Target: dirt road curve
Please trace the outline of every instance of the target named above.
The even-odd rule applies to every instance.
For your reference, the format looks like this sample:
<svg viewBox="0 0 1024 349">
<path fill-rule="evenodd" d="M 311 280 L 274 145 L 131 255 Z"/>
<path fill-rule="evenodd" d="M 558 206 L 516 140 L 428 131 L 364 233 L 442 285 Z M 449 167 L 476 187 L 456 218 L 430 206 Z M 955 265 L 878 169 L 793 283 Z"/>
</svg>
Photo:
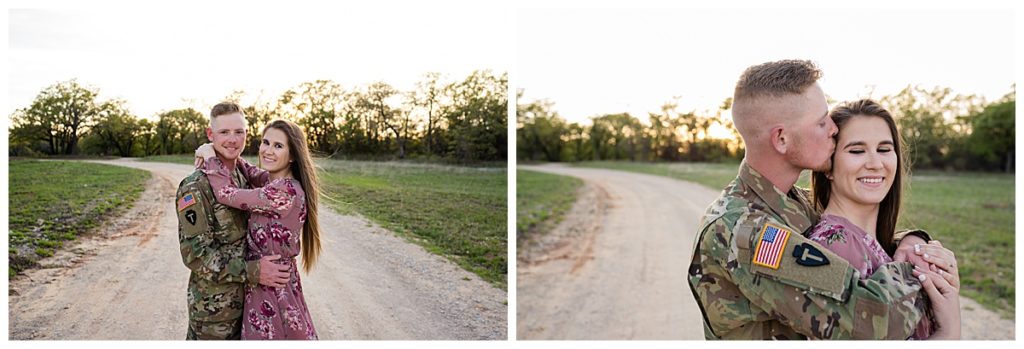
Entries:
<svg viewBox="0 0 1024 349">
<path fill-rule="evenodd" d="M 584 196 L 594 199 L 579 200 L 554 233 L 576 239 L 581 247 L 557 246 L 548 256 L 533 256 L 526 259 L 540 262 L 518 261 L 517 298 L 517 339 L 703 339 L 701 316 L 685 280 L 695 228 L 706 204 L 716 197 L 716 192 L 691 183 L 665 178 L 608 170 L 550 166 L 519 166 L 521 168 L 579 177 L 585 181 Z M 587 226 L 583 231 L 566 231 L 579 224 Z"/>
<path fill-rule="evenodd" d="M 182 264 L 177 244 L 177 223 L 174 213 L 174 192 L 180 180 L 192 171 L 185 165 L 118 160 L 105 163 L 145 169 L 154 173 L 145 193 L 130 212 L 111 221 L 91 238 L 84 239 L 71 248 L 43 261 L 49 267 L 35 270 L 11 281 L 9 327 L 10 339 L 182 339 L 187 331 L 186 290 L 188 271 Z M 321 339 L 506 339 L 507 318 L 506 293 L 441 257 L 429 253 L 362 218 L 340 215 L 325 207 L 320 207 L 323 253 L 316 269 L 303 279 L 305 295 Z"/>
<path fill-rule="evenodd" d="M 609 170 L 545 165 L 518 167 L 526 169 L 578 177 L 584 180 L 578 200 L 562 222 L 546 236 L 527 243 L 517 254 L 517 339 L 703 339 L 701 314 L 687 286 L 686 276 L 695 232 L 699 218 L 718 192 L 696 184 L 663 177 Z M 984 309 L 969 299 L 962 297 L 963 339 L 1014 339 L 1014 323 Z"/>
</svg>

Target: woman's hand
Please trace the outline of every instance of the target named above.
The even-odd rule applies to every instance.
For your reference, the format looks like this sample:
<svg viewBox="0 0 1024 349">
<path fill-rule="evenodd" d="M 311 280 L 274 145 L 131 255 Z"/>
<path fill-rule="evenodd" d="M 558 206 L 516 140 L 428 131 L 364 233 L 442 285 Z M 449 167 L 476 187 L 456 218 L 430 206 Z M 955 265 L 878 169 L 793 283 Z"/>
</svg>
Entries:
<svg viewBox="0 0 1024 349">
<path fill-rule="evenodd" d="M 958 289 L 954 287 L 936 272 L 927 269 L 915 267 L 913 274 L 921 280 L 922 288 L 928 295 L 938 328 L 929 339 L 950 340 L 960 339 L 961 335 L 961 323 L 959 294 Z"/>
<path fill-rule="evenodd" d="M 921 257 L 930 264 L 928 268 L 930 271 L 938 273 L 941 277 L 945 279 L 950 285 L 958 290 L 960 289 L 960 280 L 957 263 L 953 252 L 943 247 L 941 243 L 937 240 L 933 240 L 928 243 L 921 245 L 915 245 L 915 254 Z"/>
<path fill-rule="evenodd" d="M 196 149 L 195 154 L 195 168 L 202 168 L 203 165 L 206 158 L 217 156 L 211 143 L 205 143 Z"/>
</svg>

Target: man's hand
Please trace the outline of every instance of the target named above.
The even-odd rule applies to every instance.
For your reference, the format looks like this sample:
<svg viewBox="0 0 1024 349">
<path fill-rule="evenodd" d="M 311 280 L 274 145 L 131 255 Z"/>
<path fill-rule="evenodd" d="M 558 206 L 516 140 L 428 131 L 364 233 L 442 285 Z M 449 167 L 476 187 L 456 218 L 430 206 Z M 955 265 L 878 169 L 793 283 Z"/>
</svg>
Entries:
<svg viewBox="0 0 1024 349">
<path fill-rule="evenodd" d="M 915 245 L 924 245 L 928 244 L 921 237 L 914 235 L 908 235 L 901 240 L 893 256 L 893 260 L 897 262 L 910 262 L 916 267 L 927 269 L 929 269 L 929 262 L 915 252 Z"/>
<path fill-rule="evenodd" d="M 280 255 L 273 255 L 269 256 L 265 256 L 259 260 L 260 269 L 259 284 L 266 286 L 278 288 L 284 287 L 290 279 L 290 266 L 274 263 L 273 261 L 280 259 Z"/>
</svg>

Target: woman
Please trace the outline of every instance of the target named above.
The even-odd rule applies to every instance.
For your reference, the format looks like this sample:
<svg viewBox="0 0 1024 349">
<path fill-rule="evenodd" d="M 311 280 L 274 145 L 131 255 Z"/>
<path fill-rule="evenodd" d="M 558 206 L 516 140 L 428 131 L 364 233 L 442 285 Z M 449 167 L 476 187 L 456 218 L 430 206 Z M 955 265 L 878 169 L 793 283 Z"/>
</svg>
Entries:
<svg viewBox="0 0 1024 349">
<path fill-rule="evenodd" d="M 901 140 L 891 114 L 874 101 L 866 99 L 837 106 L 830 115 L 839 129 L 831 172 L 814 172 L 812 182 L 816 209 L 823 211 L 820 221 L 808 236 L 850 262 L 851 266 L 859 270 L 862 279 L 871 276 L 881 265 L 892 261 L 896 246 L 892 241 L 898 217 L 902 192 L 902 180 L 905 174 Z M 911 339 L 960 339 L 960 323 L 958 293 L 959 278 L 955 269 L 955 257 L 935 240 L 919 249 L 927 262 L 932 263 L 930 268 L 915 267 L 914 275 L 922 279 L 922 284 L 928 295 L 938 330 L 933 327 L 931 316 L 924 317 Z"/>
<path fill-rule="evenodd" d="M 249 212 L 246 260 L 256 260 L 264 256 L 282 255 L 280 262 L 291 266 L 291 276 L 281 287 L 245 286 L 242 339 L 318 339 L 304 298 L 295 258 L 301 251 L 304 271 L 308 273 L 315 263 L 320 250 L 317 202 L 319 195 L 318 179 L 303 132 L 295 123 L 275 119 L 265 127 L 259 151 L 259 161 L 264 170 L 251 165 L 239 157 L 238 164 L 254 189 L 241 189 L 232 181 L 231 172 L 216 156 L 212 148 L 204 145 L 197 150 L 197 157 L 206 158 L 202 165 L 218 202 Z"/>
</svg>

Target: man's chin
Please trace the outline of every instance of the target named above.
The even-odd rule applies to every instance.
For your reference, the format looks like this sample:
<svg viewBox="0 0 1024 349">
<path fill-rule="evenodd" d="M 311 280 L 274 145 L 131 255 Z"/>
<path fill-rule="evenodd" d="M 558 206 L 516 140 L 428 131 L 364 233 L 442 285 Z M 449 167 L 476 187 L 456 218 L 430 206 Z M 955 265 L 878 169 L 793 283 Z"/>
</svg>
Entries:
<svg viewBox="0 0 1024 349">
<path fill-rule="evenodd" d="M 831 162 L 827 162 L 827 163 L 821 165 L 817 168 L 812 168 L 811 170 L 819 172 L 830 172 L 831 170 Z"/>
<path fill-rule="evenodd" d="M 234 160 L 241 156 L 241 151 L 237 152 L 231 153 L 224 151 L 216 151 L 217 155 L 221 158 L 225 160 L 230 161 Z"/>
</svg>

